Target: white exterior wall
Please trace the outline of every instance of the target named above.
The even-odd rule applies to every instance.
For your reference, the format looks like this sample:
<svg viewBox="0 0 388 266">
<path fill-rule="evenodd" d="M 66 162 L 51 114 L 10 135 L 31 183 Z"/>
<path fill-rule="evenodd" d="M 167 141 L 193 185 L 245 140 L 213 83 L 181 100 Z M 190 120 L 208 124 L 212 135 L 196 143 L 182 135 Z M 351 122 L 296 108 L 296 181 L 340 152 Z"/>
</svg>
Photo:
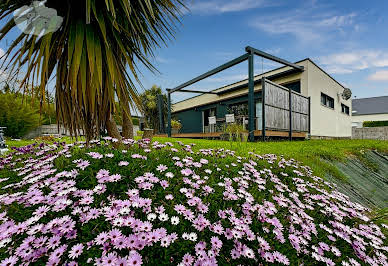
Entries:
<svg viewBox="0 0 388 266">
<path fill-rule="evenodd" d="M 313 63 L 310 61 L 306 70 L 308 77 L 308 83 L 307 87 L 308 89 L 307 96 L 311 96 L 311 136 L 320 137 L 351 137 L 352 133 L 351 124 L 352 120 L 351 113 L 351 99 L 347 100 L 343 100 L 341 96 L 337 95 L 343 92 L 344 88 L 336 82 L 320 69 Z M 329 108 L 321 104 L 321 92 L 333 98 L 334 100 L 334 109 Z M 341 103 L 342 103 L 348 106 L 350 111 L 350 115 L 347 115 L 341 112 Z"/>
<path fill-rule="evenodd" d="M 361 127 L 364 121 L 388 121 L 388 113 L 384 114 L 378 114 L 360 115 L 353 115 L 352 118 L 352 126 Z"/>
</svg>

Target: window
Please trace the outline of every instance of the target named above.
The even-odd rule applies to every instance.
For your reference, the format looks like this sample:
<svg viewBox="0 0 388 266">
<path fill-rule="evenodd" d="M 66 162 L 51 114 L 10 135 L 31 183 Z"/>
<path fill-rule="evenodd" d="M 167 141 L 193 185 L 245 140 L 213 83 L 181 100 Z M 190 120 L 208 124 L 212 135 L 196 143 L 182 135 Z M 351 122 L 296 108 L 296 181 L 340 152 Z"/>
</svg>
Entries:
<svg viewBox="0 0 388 266">
<path fill-rule="evenodd" d="M 246 102 L 242 102 L 244 103 L 240 103 L 229 105 L 228 112 L 230 114 L 234 114 L 236 116 L 247 116 L 248 114 L 248 103 Z"/>
<path fill-rule="evenodd" d="M 323 93 L 321 93 L 321 104 L 329 108 L 335 109 L 334 108 L 334 98 L 331 97 Z"/>
<path fill-rule="evenodd" d="M 300 80 L 290 83 L 286 84 L 282 84 L 282 86 L 283 86 L 294 91 L 298 93 L 301 93 L 301 87 Z"/>
<path fill-rule="evenodd" d="M 341 112 L 348 115 L 350 114 L 349 107 L 347 105 L 343 104 L 341 104 Z"/>
</svg>

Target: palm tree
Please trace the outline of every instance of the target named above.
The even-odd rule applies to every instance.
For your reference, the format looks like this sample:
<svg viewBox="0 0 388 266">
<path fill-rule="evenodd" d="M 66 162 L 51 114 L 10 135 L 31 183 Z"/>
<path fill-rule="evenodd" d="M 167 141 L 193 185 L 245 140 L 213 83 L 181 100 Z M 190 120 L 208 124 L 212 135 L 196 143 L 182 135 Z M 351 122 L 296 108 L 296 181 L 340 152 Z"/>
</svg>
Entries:
<svg viewBox="0 0 388 266">
<path fill-rule="evenodd" d="M 163 94 L 163 102 L 162 109 L 164 117 L 163 121 L 166 121 L 167 117 L 168 108 L 167 103 L 167 95 L 162 93 L 162 88 L 154 84 L 151 88 L 146 90 L 139 95 L 142 105 L 142 114 L 143 112 L 148 127 L 152 128 L 156 130 L 159 128 L 160 132 L 159 118 L 158 101 L 158 95 Z"/>
<path fill-rule="evenodd" d="M 71 134 L 77 136 L 82 129 L 88 140 L 98 136 L 101 130 L 106 128 L 109 135 L 120 139 L 113 117 L 115 110 L 115 99 L 119 101 L 123 114 L 124 137 L 132 137 L 131 127 L 130 108 L 141 108 L 135 82 L 141 83 L 139 79 L 139 64 L 144 64 L 150 71 L 157 71 L 150 62 L 154 50 L 162 44 L 166 45 L 168 41 L 172 38 L 184 6 L 183 0 L 60 0 L 47 0 L 45 5 L 50 8 L 54 8 L 63 19 L 62 24 L 58 30 L 41 36 L 22 33 L 14 40 L 6 52 L 4 69 L 11 72 L 21 70 L 25 73 L 21 87 L 30 84 L 33 89 L 37 83 L 40 91 L 39 95 L 46 95 L 47 85 L 51 77 L 56 76 L 56 99 L 57 121 L 69 130 Z M 6 24 L 0 31 L 0 41 L 6 37 L 17 26 L 11 14 L 25 5 L 31 4 L 31 0 L 2 0 L 0 4 L 0 22 L 6 20 Z"/>
</svg>

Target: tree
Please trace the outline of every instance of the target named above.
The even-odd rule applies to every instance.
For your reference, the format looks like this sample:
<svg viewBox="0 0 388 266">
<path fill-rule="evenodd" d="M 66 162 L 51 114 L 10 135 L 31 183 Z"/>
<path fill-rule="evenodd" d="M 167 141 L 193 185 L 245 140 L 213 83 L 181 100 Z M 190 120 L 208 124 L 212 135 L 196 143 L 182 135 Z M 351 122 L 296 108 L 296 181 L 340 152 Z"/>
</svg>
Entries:
<svg viewBox="0 0 388 266">
<path fill-rule="evenodd" d="M 0 126 L 6 127 L 4 132 L 6 136 L 17 138 L 21 138 L 31 130 L 39 126 L 40 124 L 40 119 L 39 110 L 30 105 L 23 102 L 23 96 L 19 94 L 15 93 L 0 93 Z"/>
<path fill-rule="evenodd" d="M 155 130 L 159 128 L 159 117 L 158 102 L 158 98 L 157 98 L 159 94 L 162 94 L 162 90 L 159 86 L 153 85 L 150 89 L 146 90 L 140 95 L 140 99 L 142 104 L 142 110 L 148 127 L 155 129 Z M 168 108 L 167 103 L 167 95 L 163 93 L 163 107 L 164 121 L 166 121 L 167 117 Z"/>
<path fill-rule="evenodd" d="M 102 129 L 106 128 L 110 136 L 120 138 L 113 117 L 115 110 L 115 99 L 119 100 L 123 113 L 123 125 L 131 127 L 130 108 L 141 107 L 134 81 L 141 83 L 138 76 L 138 68 L 140 63 L 152 71 L 156 71 L 148 59 L 153 56 L 154 49 L 170 40 L 176 28 L 180 13 L 184 5 L 182 0 L 90 0 L 82 1 L 83 5 L 77 0 L 47 0 L 46 7 L 54 8 L 63 19 L 63 23 L 58 30 L 41 36 L 22 33 L 16 38 L 6 52 L 3 62 L 8 62 L 4 67 L 19 70 L 24 68 L 26 74 L 22 81 L 22 85 L 29 84 L 39 84 L 40 95 L 44 95 L 49 79 L 55 75 L 56 79 L 56 88 L 55 96 L 57 119 L 73 135 L 77 135 L 80 130 L 85 132 L 87 140 L 96 137 Z M 0 4 L 0 21 L 9 20 L 0 31 L 0 41 L 10 34 L 11 30 L 16 27 L 15 21 L 11 18 L 11 14 L 23 6 L 31 4 L 31 0 L 3 0 Z M 127 73 L 127 67 L 131 74 Z"/>
</svg>

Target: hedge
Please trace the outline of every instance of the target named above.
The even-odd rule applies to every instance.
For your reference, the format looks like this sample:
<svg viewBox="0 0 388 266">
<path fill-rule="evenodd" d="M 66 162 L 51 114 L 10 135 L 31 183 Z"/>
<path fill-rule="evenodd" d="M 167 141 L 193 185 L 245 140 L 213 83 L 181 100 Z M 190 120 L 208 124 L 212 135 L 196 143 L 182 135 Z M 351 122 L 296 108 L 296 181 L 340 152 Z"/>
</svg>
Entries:
<svg viewBox="0 0 388 266">
<path fill-rule="evenodd" d="M 132 118 L 133 125 L 139 126 L 139 118 Z"/>
<path fill-rule="evenodd" d="M 363 127 L 379 127 L 388 126 L 388 121 L 364 121 L 363 123 Z"/>
</svg>

